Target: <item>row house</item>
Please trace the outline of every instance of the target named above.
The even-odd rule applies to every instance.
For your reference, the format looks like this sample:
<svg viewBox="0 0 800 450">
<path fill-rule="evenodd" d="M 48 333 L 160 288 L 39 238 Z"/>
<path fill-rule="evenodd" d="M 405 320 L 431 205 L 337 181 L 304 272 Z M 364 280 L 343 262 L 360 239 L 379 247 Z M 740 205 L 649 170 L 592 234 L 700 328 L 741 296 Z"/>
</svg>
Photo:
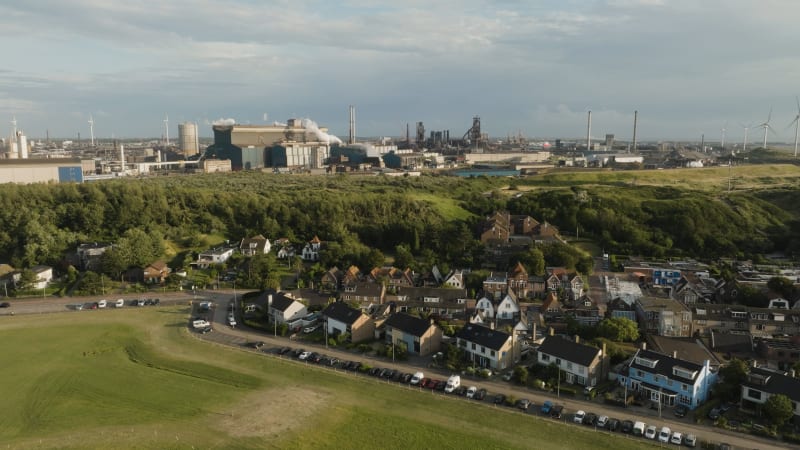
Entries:
<svg viewBox="0 0 800 450">
<path fill-rule="evenodd" d="M 583 278 L 579 274 L 574 272 L 570 273 L 566 268 L 558 267 L 547 268 L 547 274 L 545 280 L 546 290 L 552 292 L 564 291 L 569 298 L 573 299 L 577 299 L 583 294 L 584 286 Z"/>
<path fill-rule="evenodd" d="M 291 242 L 288 238 L 278 238 L 274 243 L 274 247 L 278 249 L 276 253 L 276 258 L 281 260 L 294 258 L 296 254 L 296 250 Z"/>
<path fill-rule="evenodd" d="M 604 318 L 604 309 L 591 297 L 585 294 L 573 302 L 566 303 L 570 307 L 566 311 L 567 314 L 571 316 L 580 324 L 584 326 L 594 327 Z"/>
<path fill-rule="evenodd" d="M 395 288 L 398 287 L 413 287 L 414 285 L 413 272 L 408 268 L 404 270 L 389 266 L 379 268 L 375 268 L 367 274 L 366 279 L 371 282 L 376 283 L 384 283 Z"/>
<path fill-rule="evenodd" d="M 793 337 L 776 339 L 768 338 L 760 338 L 754 340 L 754 347 L 759 358 L 765 362 L 767 367 L 782 370 L 792 370 L 795 365 L 800 362 L 800 340 L 795 336 L 791 336 Z"/>
<path fill-rule="evenodd" d="M 610 361 L 603 349 L 581 344 L 578 336 L 573 340 L 567 339 L 560 336 L 547 336 L 537 350 L 537 358 L 536 362 L 540 365 L 548 366 L 554 364 L 563 372 L 567 383 L 593 387 L 607 378 Z"/>
<path fill-rule="evenodd" d="M 476 302 L 468 297 L 467 291 L 462 289 L 425 287 L 399 287 L 397 293 L 386 295 L 386 302 L 394 303 L 396 311 L 407 312 L 418 311 L 434 315 L 441 319 L 451 319 L 455 318 L 463 320 L 467 318 L 467 311 L 475 307 Z"/>
<path fill-rule="evenodd" d="M 349 286 L 352 286 L 361 281 L 362 281 L 363 277 L 358 266 L 351 265 L 347 270 L 342 270 L 335 266 L 327 271 L 321 276 L 320 283 L 322 290 L 334 291 L 341 290 Z"/>
<path fill-rule="evenodd" d="M 501 371 L 513 367 L 515 361 L 519 354 L 520 341 L 511 334 L 482 325 L 470 323 L 464 326 L 455 335 L 457 347 L 464 351 L 465 359 L 477 367 L 488 368 L 494 371 Z"/>
<path fill-rule="evenodd" d="M 498 300 L 485 296 L 481 298 L 476 302 L 475 307 L 476 311 L 480 311 L 484 317 L 495 320 L 518 320 L 520 316 L 520 307 L 517 299 L 512 290 Z"/>
<path fill-rule="evenodd" d="M 443 282 L 444 286 L 452 288 L 461 289 L 465 288 L 466 284 L 464 278 L 466 274 L 465 270 L 459 269 L 453 269 L 445 278 Z"/>
<path fill-rule="evenodd" d="M 710 361 L 706 360 L 702 365 L 682 359 L 677 358 L 676 354 L 671 355 L 655 352 L 644 348 L 639 350 L 621 372 L 618 377 L 619 382 L 630 391 L 639 393 L 645 398 L 668 407 L 682 405 L 692 410 L 708 399 L 712 388 L 718 380 L 718 375 L 716 371 L 711 370 Z"/>
<path fill-rule="evenodd" d="M 718 283 L 716 280 L 705 277 L 701 278 L 691 273 L 687 273 L 682 275 L 679 281 L 670 287 L 670 296 L 675 299 L 687 305 L 694 305 L 698 303 L 710 303 L 714 301 L 716 296 L 716 287 Z"/>
<path fill-rule="evenodd" d="M 364 311 L 370 310 L 376 306 L 384 304 L 386 292 L 386 286 L 382 284 L 361 281 L 344 287 L 340 295 L 340 299 L 349 303 L 357 305 Z"/>
<path fill-rule="evenodd" d="M 800 334 L 800 310 L 777 308 L 755 308 L 738 305 L 729 305 L 710 304 L 694 307 L 693 327 L 701 334 L 708 335 L 712 329 L 750 334 L 754 337 L 769 338 L 777 336 Z"/>
<path fill-rule="evenodd" d="M 638 323 L 645 333 L 662 336 L 679 337 L 688 337 L 692 336 L 692 312 L 683 304 L 671 298 L 653 297 L 645 296 L 636 301 L 635 308 Z"/>
</svg>

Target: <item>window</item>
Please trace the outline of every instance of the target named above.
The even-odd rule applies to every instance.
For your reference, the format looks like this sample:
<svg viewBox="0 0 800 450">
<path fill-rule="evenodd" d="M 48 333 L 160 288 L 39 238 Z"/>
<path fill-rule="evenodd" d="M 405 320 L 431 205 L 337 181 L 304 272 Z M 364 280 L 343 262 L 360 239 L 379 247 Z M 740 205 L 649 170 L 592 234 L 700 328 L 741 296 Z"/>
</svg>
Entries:
<svg viewBox="0 0 800 450">
<path fill-rule="evenodd" d="M 486 348 L 483 346 L 481 346 L 481 353 L 485 353 L 484 354 L 486 353 Z"/>
<path fill-rule="evenodd" d="M 667 379 L 667 386 L 671 386 L 673 385 L 673 381 L 671 379 Z"/>
<path fill-rule="evenodd" d="M 476 350 L 476 344 L 474 343 L 473 342 L 471 346 L 472 350 Z"/>
<path fill-rule="evenodd" d="M 748 397 L 752 398 L 753 399 L 760 400 L 762 396 L 762 392 L 754 389 L 748 389 Z"/>
<path fill-rule="evenodd" d="M 490 356 L 493 357 L 495 357 L 496 353 L 494 350 L 491 350 L 490 352 Z"/>
<path fill-rule="evenodd" d="M 561 364 L 561 360 L 560 358 L 556 358 L 556 362 L 555 360 L 556 365 L 560 366 Z"/>
<path fill-rule="evenodd" d="M 640 370 L 637 370 L 637 375 L 639 378 L 643 378 L 644 376 L 644 372 Z"/>
<path fill-rule="evenodd" d="M 550 355 L 541 353 L 540 356 L 542 361 L 549 361 L 550 359 Z"/>
<path fill-rule="evenodd" d="M 567 365 L 567 369 L 571 370 L 573 365 L 571 361 L 570 363 L 568 360 Z"/>
<path fill-rule="evenodd" d="M 689 389 L 687 384 L 683 384 L 682 383 L 681 388 L 683 391 L 687 391 L 688 393 Z"/>
</svg>

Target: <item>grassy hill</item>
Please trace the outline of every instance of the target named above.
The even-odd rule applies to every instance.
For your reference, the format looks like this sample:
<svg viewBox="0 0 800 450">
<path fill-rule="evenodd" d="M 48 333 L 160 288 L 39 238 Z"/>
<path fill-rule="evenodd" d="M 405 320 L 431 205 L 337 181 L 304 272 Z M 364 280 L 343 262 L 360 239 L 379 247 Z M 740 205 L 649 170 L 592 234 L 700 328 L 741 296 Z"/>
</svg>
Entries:
<svg viewBox="0 0 800 450">
<path fill-rule="evenodd" d="M 14 448 L 299 448 L 523 448 L 639 448 L 644 443 L 603 435 L 586 430 L 468 402 L 407 390 L 398 387 L 211 344 L 193 338 L 185 327 L 188 310 L 180 306 L 170 309 L 102 311 L 0 318 L 3 369 L 0 373 L 0 393 L 6 413 L 0 415 L 0 441 Z"/>
</svg>

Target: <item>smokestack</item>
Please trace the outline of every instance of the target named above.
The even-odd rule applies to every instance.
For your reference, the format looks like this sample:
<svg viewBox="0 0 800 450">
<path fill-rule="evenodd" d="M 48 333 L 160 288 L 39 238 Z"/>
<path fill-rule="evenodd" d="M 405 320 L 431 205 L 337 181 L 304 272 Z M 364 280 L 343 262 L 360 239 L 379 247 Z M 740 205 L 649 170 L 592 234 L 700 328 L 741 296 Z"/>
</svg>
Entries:
<svg viewBox="0 0 800 450">
<path fill-rule="evenodd" d="M 591 110 L 588 111 L 587 136 L 587 151 L 590 151 L 591 147 Z"/>
<path fill-rule="evenodd" d="M 353 105 L 349 105 L 349 144 L 355 144 L 355 110 Z"/>
<path fill-rule="evenodd" d="M 124 149 L 124 145 L 120 144 L 120 154 L 121 168 L 121 172 L 124 173 L 125 171 L 125 162 Z"/>
<path fill-rule="evenodd" d="M 701 134 L 701 146 L 700 150 L 701 152 L 705 152 L 704 139 L 704 134 Z"/>
<path fill-rule="evenodd" d="M 634 125 L 633 132 L 632 147 L 631 151 L 632 153 L 636 153 L 637 140 L 637 130 L 638 114 L 638 110 L 635 110 L 634 115 Z"/>
<path fill-rule="evenodd" d="M 22 132 L 18 132 L 18 142 L 19 159 L 28 159 L 28 147 L 27 138 Z"/>
<path fill-rule="evenodd" d="M 406 141 L 407 145 L 410 145 L 410 127 L 408 122 L 406 125 Z"/>
</svg>

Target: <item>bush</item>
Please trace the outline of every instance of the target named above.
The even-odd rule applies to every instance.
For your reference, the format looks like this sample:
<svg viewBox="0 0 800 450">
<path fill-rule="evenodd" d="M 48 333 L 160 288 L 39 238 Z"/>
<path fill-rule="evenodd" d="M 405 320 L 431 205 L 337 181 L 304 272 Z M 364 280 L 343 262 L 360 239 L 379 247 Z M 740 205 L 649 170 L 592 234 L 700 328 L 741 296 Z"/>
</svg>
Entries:
<svg viewBox="0 0 800 450">
<path fill-rule="evenodd" d="M 372 349 L 370 345 L 366 344 L 359 344 L 358 347 L 358 351 L 362 353 L 366 353 L 370 351 Z"/>
<path fill-rule="evenodd" d="M 475 368 L 470 366 L 465 369 L 466 374 L 474 376 L 476 374 L 476 370 Z"/>
<path fill-rule="evenodd" d="M 491 371 L 488 369 L 481 369 L 479 373 L 479 376 L 485 379 L 488 379 L 491 375 Z"/>
<path fill-rule="evenodd" d="M 336 347 L 338 344 L 337 340 L 333 338 L 329 338 L 328 341 L 328 345 L 332 347 Z"/>
<path fill-rule="evenodd" d="M 533 378 L 530 382 L 529 385 L 532 387 L 540 389 L 545 389 L 546 385 L 546 383 L 542 380 L 537 378 Z"/>
</svg>

